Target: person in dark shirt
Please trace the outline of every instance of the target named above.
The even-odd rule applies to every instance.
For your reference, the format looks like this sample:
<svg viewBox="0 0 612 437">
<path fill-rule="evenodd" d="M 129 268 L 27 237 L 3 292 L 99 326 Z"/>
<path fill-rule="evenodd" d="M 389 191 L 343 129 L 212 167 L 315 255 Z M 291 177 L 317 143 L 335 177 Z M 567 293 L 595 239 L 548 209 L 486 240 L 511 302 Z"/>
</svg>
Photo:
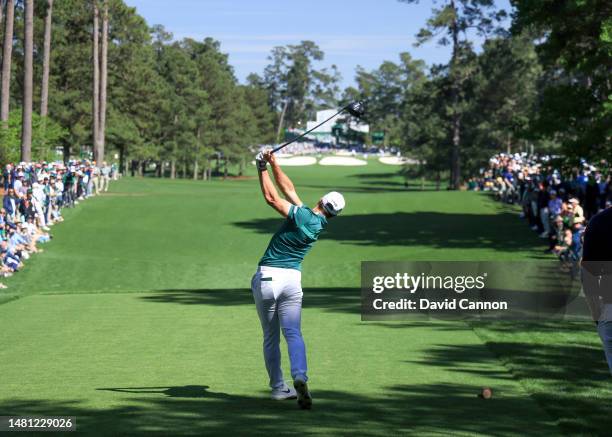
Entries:
<svg viewBox="0 0 612 437">
<path fill-rule="evenodd" d="M 598 212 L 599 208 L 599 201 L 600 189 L 598 185 L 594 175 L 590 175 L 588 180 L 585 191 L 585 201 L 584 210 L 586 219 L 588 220 L 594 216 Z"/>
<path fill-rule="evenodd" d="M 20 204 L 20 208 L 19 209 L 22 216 L 24 216 L 25 220 L 29 218 L 35 219 L 36 215 L 36 210 L 32 204 L 32 194 L 30 191 Z"/>
<path fill-rule="evenodd" d="M 540 238 L 548 238 L 550 233 L 551 228 L 550 223 L 550 213 L 548 209 L 548 205 L 550 198 L 549 192 L 548 191 L 543 183 L 540 183 L 537 201 L 538 210 L 540 215 L 540 225 L 538 229 L 541 231 Z"/>
<path fill-rule="evenodd" d="M 608 208 L 593 217 L 587 226 L 584 236 L 582 267 L 582 278 L 584 291 L 601 339 L 603 344 L 605 355 L 612 375 L 612 208 Z"/>
</svg>

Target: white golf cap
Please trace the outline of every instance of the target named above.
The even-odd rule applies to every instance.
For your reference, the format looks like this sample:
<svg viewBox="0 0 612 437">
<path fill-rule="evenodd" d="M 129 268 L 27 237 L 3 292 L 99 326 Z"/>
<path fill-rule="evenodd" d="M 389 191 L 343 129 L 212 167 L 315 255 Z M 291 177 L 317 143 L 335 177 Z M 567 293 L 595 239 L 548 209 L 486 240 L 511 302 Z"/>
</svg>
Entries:
<svg viewBox="0 0 612 437">
<path fill-rule="evenodd" d="M 333 191 L 328 193 L 322 197 L 321 202 L 323 207 L 330 215 L 335 216 L 339 214 L 343 210 L 345 206 L 345 200 L 342 194 Z"/>
</svg>

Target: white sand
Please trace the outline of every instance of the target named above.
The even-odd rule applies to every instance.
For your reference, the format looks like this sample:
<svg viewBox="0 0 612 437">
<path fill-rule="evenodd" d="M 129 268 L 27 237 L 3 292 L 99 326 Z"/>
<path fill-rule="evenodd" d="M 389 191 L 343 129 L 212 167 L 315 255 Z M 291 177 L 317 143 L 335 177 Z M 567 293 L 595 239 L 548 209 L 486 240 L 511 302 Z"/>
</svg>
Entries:
<svg viewBox="0 0 612 437">
<path fill-rule="evenodd" d="M 334 153 L 336 154 L 334 155 L 339 156 L 354 156 L 356 153 L 352 151 L 348 150 L 340 150 Z"/>
<path fill-rule="evenodd" d="M 295 156 L 293 157 L 277 157 L 277 162 L 282 166 L 304 166 L 316 164 L 317 161 L 315 157 L 309 156 Z"/>
<path fill-rule="evenodd" d="M 418 161 L 411 159 L 403 157 L 389 156 L 391 157 L 383 157 L 379 158 L 379 162 L 389 165 L 393 165 L 414 164 L 418 164 Z"/>
<path fill-rule="evenodd" d="M 355 158 L 349 157 L 331 156 L 322 158 L 319 162 L 320 165 L 329 166 L 358 166 L 367 165 L 367 161 Z"/>
</svg>

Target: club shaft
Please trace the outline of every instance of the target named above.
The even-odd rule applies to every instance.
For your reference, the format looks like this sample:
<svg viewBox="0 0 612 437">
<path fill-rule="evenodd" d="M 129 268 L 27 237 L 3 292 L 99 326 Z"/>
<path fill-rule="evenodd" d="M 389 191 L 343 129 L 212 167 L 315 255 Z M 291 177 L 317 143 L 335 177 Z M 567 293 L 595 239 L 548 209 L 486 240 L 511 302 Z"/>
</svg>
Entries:
<svg viewBox="0 0 612 437">
<path fill-rule="evenodd" d="M 297 137 L 277 147 L 272 150 L 272 154 L 280 150 L 290 144 L 302 138 L 322 125 L 326 123 L 344 111 L 347 107 L 344 107 L 340 109 L 340 110 L 330 117 L 309 130 L 303 133 Z"/>
</svg>

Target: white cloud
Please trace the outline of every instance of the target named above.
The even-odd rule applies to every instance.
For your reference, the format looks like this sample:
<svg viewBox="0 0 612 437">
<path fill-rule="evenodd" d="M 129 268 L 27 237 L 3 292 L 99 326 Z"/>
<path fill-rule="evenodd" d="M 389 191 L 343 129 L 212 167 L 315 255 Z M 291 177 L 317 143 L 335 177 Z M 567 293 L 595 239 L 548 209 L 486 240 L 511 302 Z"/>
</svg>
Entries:
<svg viewBox="0 0 612 437">
<path fill-rule="evenodd" d="M 414 39 L 404 35 L 318 35 L 296 34 L 281 34 L 259 35 L 250 36 L 226 34 L 210 35 L 181 31 L 174 34 L 176 39 L 188 37 L 200 40 L 208 37 L 212 37 L 220 41 L 222 50 L 230 53 L 243 54 L 263 54 L 268 55 L 274 46 L 282 46 L 290 44 L 297 44 L 304 40 L 311 40 L 318 44 L 327 56 L 339 55 L 344 56 L 356 55 L 365 56 L 378 56 L 382 52 L 396 53 L 412 49 Z"/>
</svg>

